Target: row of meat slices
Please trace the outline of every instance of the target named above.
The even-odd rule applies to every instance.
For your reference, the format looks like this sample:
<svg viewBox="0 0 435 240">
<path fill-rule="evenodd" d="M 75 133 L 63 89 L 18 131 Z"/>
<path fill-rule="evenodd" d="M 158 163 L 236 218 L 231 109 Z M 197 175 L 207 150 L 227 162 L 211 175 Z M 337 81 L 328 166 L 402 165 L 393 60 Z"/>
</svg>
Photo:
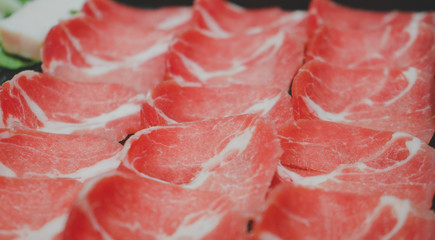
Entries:
<svg viewBox="0 0 435 240">
<path fill-rule="evenodd" d="M 0 92 L 1 115 L 0 176 L 0 192 L 9 193 L 0 199 L 0 238 L 9 239 L 334 239 L 431 239 L 435 237 L 435 214 L 429 210 L 435 189 L 435 150 L 427 145 L 435 129 L 433 76 L 435 59 L 433 13 L 375 13 L 345 8 L 326 0 L 313 0 L 308 13 L 301 11 L 288 12 L 277 9 L 246 10 L 221 0 L 196 0 L 192 8 L 166 8 L 155 10 L 137 10 L 109 0 L 88 0 L 83 8 L 82 14 L 53 28 L 47 37 L 43 51 L 43 73 L 23 72 L 2 86 Z M 356 53 L 351 43 L 367 47 Z M 130 134 L 135 134 L 121 146 L 118 142 Z M 372 30 L 370 21 L 383 22 Z M 290 86 L 293 97 L 287 94 Z"/>
</svg>

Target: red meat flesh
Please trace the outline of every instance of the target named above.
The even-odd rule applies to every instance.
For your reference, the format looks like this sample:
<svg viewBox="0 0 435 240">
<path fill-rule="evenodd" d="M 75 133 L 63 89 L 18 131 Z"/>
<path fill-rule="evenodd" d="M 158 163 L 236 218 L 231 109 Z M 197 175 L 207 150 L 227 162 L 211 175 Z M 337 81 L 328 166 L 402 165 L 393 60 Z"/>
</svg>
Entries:
<svg viewBox="0 0 435 240">
<path fill-rule="evenodd" d="M 293 38 L 288 34 L 282 31 L 272 30 L 253 35 L 239 35 L 228 38 L 217 38 L 197 30 L 192 30 L 186 32 L 177 38 L 175 42 L 170 48 L 167 64 L 167 75 L 172 79 L 178 79 L 178 81 L 198 83 L 209 86 L 217 85 L 240 84 L 273 87 L 288 91 L 291 81 L 298 68 L 302 65 L 303 59 L 303 44 Z"/>
<path fill-rule="evenodd" d="M 375 68 L 380 69 L 388 67 L 391 68 L 414 67 L 432 74 L 434 73 L 435 51 L 435 32 L 433 27 L 419 22 L 418 19 L 411 21 L 408 25 L 392 26 L 378 29 L 363 31 L 351 31 L 343 30 L 330 26 L 324 26 L 319 29 L 308 44 L 306 53 L 307 57 L 306 60 L 316 59 L 333 64 L 351 68 Z"/>
<path fill-rule="evenodd" d="M 0 177 L 0 239 L 8 240 L 17 239 L 49 239 L 58 240 L 62 239 L 62 235 L 69 212 L 74 200 L 82 185 L 81 183 L 71 179 L 27 179 Z"/>
<path fill-rule="evenodd" d="M 407 25 L 414 18 L 419 18 L 419 22 L 424 22 L 431 25 L 435 24 L 434 13 L 426 12 L 406 12 L 394 11 L 384 12 L 355 9 L 340 5 L 330 0 L 312 0 L 309 7 L 308 26 L 308 30 L 311 36 L 320 25 L 324 25 L 333 26 L 341 30 L 354 31 L 364 31 L 376 29 L 386 28 L 390 26 Z"/>
<path fill-rule="evenodd" d="M 429 210 L 425 210 L 413 205 L 410 201 L 387 195 L 371 195 L 347 193 L 317 189 L 312 189 L 301 187 L 297 187 L 291 184 L 284 184 L 273 190 L 267 202 L 267 208 L 263 214 L 263 218 L 256 228 L 255 234 L 257 240 L 318 239 L 345 239 L 349 240 L 366 239 L 387 239 L 391 240 L 408 239 L 430 240 L 435 238 L 435 214 Z"/>
<path fill-rule="evenodd" d="M 166 52 L 175 30 L 163 30 L 152 28 L 131 27 L 120 24 L 113 24 L 109 21 L 100 20 L 87 16 L 80 16 L 63 22 L 51 29 L 46 38 L 43 49 L 42 59 L 44 72 L 66 80 L 86 82 L 94 82 L 117 83 L 132 88 L 139 92 L 146 93 L 156 86 L 164 77 Z"/>
<path fill-rule="evenodd" d="M 2 85 L 0 89 L 0 102 L 1 108 L 0 127 L 15 128 L 25 128 L 36 129 L 40 131 L 65 134 L 76 133 L 90 133 L 107 137 L 119 141 L 128 135 L 141 129 L 141 108 L 146 99 L 145 94 L 139 94 L 134 90 L 115 84 L 93 83 L 84 83 L 61 80 L 48 75 L 29 71 L 25 71 L 18 74 L 11 80 Z"/>
<path fill-rule="evenodd" d="M 193 8 L 193 23 L 200 29 L 206 30 L 215 35 L 215 36 L 228 37 L 232 35 L 257 33 L 272 28 L 279 28 L 290 33 L 304 42 L 306 39 L 306 19 L 307 15 L 305 11 L 284 11 L 278 8 L 274 8 L 252 9 L 248 10 L 223 0 L 195 0 Z"/>
<path fill-rule="evenodd" d="M 121 159 L 118 155 L 122 147 L 119 143 L 111 141 L 101 137 L 90 135 L 67 135 L 46 133 L 37 131 L 27 130 L 22 130 L 0 129 L 0 176 L 27 178 L 50 177 L 58 177 L 72 178 L 78 180 L 83 181 L 100 173 L 115 169 L 119 166 Z"/>
<path fill-rule="evenodd" d="M 233 210 L 232 205 L 223 195 L 205 191 L 187 189 L 174 185 L 145 178 L 141 178 L 134 174 L 114 172 L 99 177 L 86 184 L 72 210 L 65 229 L 64 240 L 75 239 L 115 239 L 119 240 L 152 239 L 218 239 L 224 234 L 229 239 L 242 239 L 246 229 L 246 221 L 240 214 Z"/>
<path fill-rule="evenodd" d="M 184 122 L 222 117 L 243 114 L 257 114 L 269 119 L 278 127 L 293 119 L 292 99 L 287 92 L 274 88 L 268 88 L 256 86 L 235 85 L 215 87 L 180 85 L 175 81 L 170 80 L 162 83 L 152 92 L 153 106 L 157 108 L 160 113 L 177 122 Z"/>
<path fill-rule="evenodd" d="M 317 120 L 302 120 L 289 125 L 280 132 L 282 147 L 284 151 L 278 170 L 278 175 L 281 181 L 294 183 L 298 185 L 321 188 L 327 190 L 361 193 L 382 193 L 410 200 L 426 209 L 430 209 L 435 191 L 435 150 L 411 135 L 404 133 L 384 132 Z"/>
<path fill-rule="evenodd" d="M 292 92 L 294 102 L 295 118 L 300 119 L 309 118 L 315 118 L 385 131 L 399 131 L 409 133 L 425 141 L 429 142 L 435 130 L 435 121 L 433 117 L 435 109 L 435 87 L 433 76 L 412 67 L 397 69 L 348 69 L 318 61 L 310 61 L 301 68 L 293 81 Z"/>
<path fill-rule="evenodd" d="M 234 201 L 234 206 L 247 214 L 252 215 L 260 211 L 267 191 L 275 171 L 280 156 L 282 152 L 275 132 L 270 123 L 253 115 L 239 115 L 239 116 L 158 127 L 150 128 L 140 131 L 130 138 L 124 147 L 128 153 L 121 169 L 129 169 L 139 174 L 152 177 L 183 186 L 187 188 L 206 190 L 223 194 Z"/>
<path fill-rule="evenodd" d="M 85 14 L 94 18 L 114 24 L 119 24 L 125 27 L 136 28 L 155 28 L 165 30 L 163 29 L 181 30 L 190 26 L 191 25 L 192 11 L 190 7 L 167 7 L 155 9 L 141 9 L 124 5 L 112 0 L 88 0 L 84 5 L 82 11 Z"/>
</svg>

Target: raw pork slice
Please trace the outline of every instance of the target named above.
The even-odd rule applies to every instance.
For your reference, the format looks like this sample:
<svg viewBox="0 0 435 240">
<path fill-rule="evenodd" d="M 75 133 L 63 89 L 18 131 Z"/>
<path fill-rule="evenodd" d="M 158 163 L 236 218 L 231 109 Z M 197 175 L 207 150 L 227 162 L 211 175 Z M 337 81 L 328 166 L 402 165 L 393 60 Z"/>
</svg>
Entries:
<svg viewBox="0 0 435 240">
<path fill-rule="evenodd" d="M 83 181 L 100 173 L 115 169 L 119 166 L 121 158 L 118 155 L 122 147 L 119 143 L 111 141 L 101 137 L 90 135 L 69 135 L 53 134 L 30 130 L 20 130 L 0 129 L 0 176 L 28 178 L 37 177 L 57 177 L 72 178 L 81 181 Z"/>
<path fill-rule="evenodd" d="M 274 88 L 268 88 L 256 86 L 234 85 L 215 87 L 198 86 L 180 85 L 176 82 L 172 80 L 163 82 L 152 91 L 153 107 L 157 108 L 158 113 L 176 122 L 184 122 L 222 117 L 243 114 L 257 114 L 272 120 L 274 124 L 278 127 L 293 119 L 292 99 L 289 94 L 285 91 Z"/>
<path fill-rule="evenodd" d="M 69 212 L 75 198 L 82 186 L 81 183 L 71 179 L 27 179 L 0 177 L 0 239 L 8 240 L 17 239 L 40 240 L 62 239 L 62 235 Z"/>
<path fill-rule="evenodd" d="M 109 21 L 100 20 L 87 16 L 80 16 L 64 22 L 51 29 L 45 41 L 42 58 L 44 72 L 66 80 L 86 82 L 94 82 L 117 83 L 134 89 L 140 92 L 146 93 L 157 85 L 164 78 L 166 53 L 173 34 L 174 30 L 160 30 L 153 28 L 130 27 L 122 24 L 114 24 Z"/>
<path fill-rule="evenodd" d="M 270 183 L 275 172 L 278 161 L 282 152 L 278 139 L 270 123 L 253 115 L 239 115 L 239 116 L 160 127 L 148 128 L 137 133 L 129 139 L 124 148 L 128 151 L 127 156 L 121 168 L 132 170 L 137 173 L 156 178 L 169 182 L 182 185 L 187 188 L 200 189 L 224 194 L 234 201 L 234 206 L 246 214 L 259 213 Z"/>
<path fill-rule="evenodd" d="M 206 30 L 217 36 L 224 37 L 228 37 L 235 34 L 248 34 L 257 33 L 272 28 L 279 28 L 282 30 L 290 32 L 296 37 L 303 41 L 306 41 L 306 17 L 307 15 L 305 11 L 284 11 L 278 8 L 267 8 L 252 10 L 248 10 L 226 1 L 222 0 L 195 0 L 193 8 L 193 20 L 195 25 L 200 29 Z"/>
<path fill-rule="evenodd" d="M 290 86 L 290 82 L 297 70 L 302 65 L 304 45 L 294 39 L 288 34 L 282 31 L 272 30 L 253 35 L 239 35 L 229 38 L 216 38 L 197 30 L 192 30 L 186 32 L 177 38 L 175 42 L 170 48 L 167 64 L 167 73 L 170 78 L 176 78 L 180 81 L 193 82 L 200 83 L 208 86 L 215 85 L 241 84 L 252 85 L 260 85 L 270 87 L 275 87 L 284 90 L 288 90 Z"/>
<path fill-rule="evenodd" d="M 263 215 L 262 221 L 257 225 L 255 233 L 258 240 L 283 240 L 292 239 L 296 240 L 307 239 L 344 239 L 348 240 L 371 239 L 382 239 L 397 240 L 401 239 L 430 240 L 435 238 L 435 214 L 429 210 L 424 210 L 414 205 L 410 201 L 387 195 L 372 195 L 354 194 L 318 189 L 311 189 L 288 184 L 280 186 L 273 190 L 267 202 L 267 208 Z"/>
<path fill-rule="evenodd" d="M 310 61 L 301 68 L 293 81 L 292 92 L 294 102 L 295 118 L 318 118 L 329 121 L 339 122 L 362 127 L 396 132 L 397 131 L 407 132 L 425 141 L 429 142 L 435 130 L 435 87 L 433 75 L 425 73 L 413 67 L 397 69 L 348 69 L 317 61 Z"/>
<path fill-rule="evenodd" d="M 435 150 L 414 137 L 405 133 L 384 132 L 317 120 L 302 120 L 289 125 L 279 133 L 281 137 L 281 144 L 284 151 L 278 170 L 278 175 L 281 181 L 294 183 L 298 185 L 321 188 L 327 190 L 363 193 L 383 193 L 396 196 L 403 199 L 409 199 L 426 209 L 430 209 L 435 191 Z"/>
<path fill-rule="evenodd" d="M 309 42 L 306 52 L 306 60 L 316 59 L 333 64 L 343 66 L 350 68 L 382 68 L 389 67 L 393 68 L 410 67 L 415 67 L 433 74 L 435 70 L 435 40 L 433 27 L 415 20 L 406 25 L 395 26 L 365 31 L 353 31 L 343 30 L 330 26 L 324 26 L 320 28 Z"/>
<path fill-rule="evenodd" d="M 126 27 L 155 28 L 165 30 L 164 29 L 181 30 L 191 25 L 192 11 L 190 7 L 168 7 L 156 9 L 140 9 L 121 4 L 112 0 L 88 0 L 83 7 L 82 12 L 89 16 L 96 18 L 103 21 L 108 21 L 112 24 L 120 24 Z"/>
<path fill-rule="evenodd" d="M 341 30 L 354 31 L 356 30 L 361 31 L 384 28 L 395 25 L 407 25 L 411 21 L 417 19 L 422 22 L 432 25 L 435 24 L 434 13 L 424 12 L 402 12 L 396 11 L 384 12 L 363 10 L 342 6 L 330 0 L 312 0 L 309 7 L 308 26 L 308 30 L 311 34 L 321 25 L 326 25 L 333 26 Z"/>
<path fill-rule="evenodd" d="M 3 84 L 0 89 L 0 127 L 13 128 L 23 128 L 36 129 L 40 131 L 65 134 L 76 133 L 90 133 L 107 137 L 119 141 L 128 135 L 141 129 L 141 106 L 145 102 L 146 96 L 128 88 L 123 87 L 117 84 L 91 83 L 84 83 L 68 81 L 64 81 L 48 75 L 30 71 L 24 71 L 17 75 L 11 80 Z"/>
<path fill-rule="evenodd" d="M 247 222 L 232 208 L 232 204 L 223 195 L 205 191 L 193 190 L 146 178 L 141 178 L 134 174 L 128 174 L 116 172 L 104 175 L 89 182 L 82 191 L 72 210 L 65 229 L 64 240 L 89 239 L 115 239 L 120 240 L 169 239 L 220 239 L 223 233 L 227 239 L 243 239 Z"/>
</svg>

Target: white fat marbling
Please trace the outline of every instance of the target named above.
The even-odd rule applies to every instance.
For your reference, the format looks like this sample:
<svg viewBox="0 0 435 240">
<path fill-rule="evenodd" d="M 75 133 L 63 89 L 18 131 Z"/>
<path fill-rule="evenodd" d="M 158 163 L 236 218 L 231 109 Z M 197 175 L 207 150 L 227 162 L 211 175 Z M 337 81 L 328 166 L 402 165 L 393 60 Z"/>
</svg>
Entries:
<svg viewBox="0 0 435 240">
<path fill-rule="evenodd" d="M 85 58 L 87 63 L 88 63 L 93 67 L 85 68 L 80 68 L 83 72 L 90 76 L 95 76 L 102 75 L 121 68 L 132 68 L 137 67 L 143 63 L 164 53 L 168 50 L 169 41 L 162 41 L 157 43 L 151 47 L 135 55 L 127 57 L 118 61 L 107 61 L 91 55 L 87 54 L 83 54 L 84 58 Z"/>
<path fill-rule="evenodd" d="M 304 102 L 305 102 L 310 109 L 311 111 L 315 112 L 318 117 L 323 120 L 335 122 L 348 122 L 350 121 L 345 118 L 349 114 L 345 111 L 344 111 L 340 113 L 331 113 L 326 111 L 321 107 L 318 105 L 308 97 L 303 97 Z"/>
<path fill-rule="evenodd" d="M 277 236 L 272 233 L 268 232 L 262 232 L 259 237 L 260 240 L 282 240 L 281 238 Z"/>
<path fill-rule="evenodd" d="M 6 166 L 1 162 L 0 163 L 0 176 L 7 177 L 17 177 L 16 173 L 11 169 Z"/>
<path fill-rule="evenodd" d="M 296 173 L 291 171 L 285 167 L 280 163 L 279 163 L 277 168 L 277 172 L 279 176 L 287 181 L 292 182 L 293 182 L 298 185 L 305 186 L 316 186 L 328 181 L 331 181 L 340 182 L 339 180 L 335 178 L 336 176 L 340 175 L 338 170 L 333 171 L 327 174 L 325 174 L 314 176 L 304 177 Z"/>
<path fill-rule="evenodd" d="M 279 25 L 290 22 L 295 22 L 296 24 L 304 20 L 307 16 L 307 15 L 306 11 L 298 10 L 297 11 L 293 11 L 285 15 L 284 15 L 280 18 L 278 20 L 276 24 L 277 25 Z"/>
<path fill-rule="evenodd" d="M 191 19 L 192 15 L 192 13 L 190 9 L 188 8 L 182 8 L 184 9 L 180 9 L 179 13 L 166 19 L 162 22 L 157 25 L 157 28 L 160 29 L 166 30 L 167 29 L 171 29 L 181 25 L 185 23 Z"/>
<path fill-rule="evenodd" d="M 386 106 L 390 105 L 401 98 L 410 91 L 417 81 L 418 77 L 418 70 L 412 66 L 405 71 L 403 71 L 403 74 L 408 82 L 408 83 L 405 89 L 404 89 L 396 96 L 388 101 L 387 101 L 383 104 Z"/>
<path fill-rule="evenodd" d="M 406 133 L 397 132 L 392 135 L 392 139 L 384 145 L 388 148 L 388 147 L 399 139 L 404 137 L 412 139 L 406 142 L 405 145 L 409 152 L 409 154 L 407 158 L 401 161 L 396 162 L 392 165 L 388 167 L 380 169 L 372 168 L 368 166 L 363 162 L 359 162 L 351 164 L 342 164 L 338 166 L 335 170 L 329 173 L 313 176 L 304 177 L 290 170 L 285 167 L 280 163 L 278 164 L 277 171 L 278 175 L 283 179 L 290 182 L 293 182 L 298 185 L 307 186 L 317 186 L 323 183 L 328 181 L 341 182 L 341 180 L 337 179 L 337 176 L 344 175 L 352 175 L 352 173 L 343 173 L 343 169 L 344 170 L 351 168 L 357 168 L 361 170 L 370 170 L 368 174 L 374 173 L 378 173 L 387 172 L 393 170 L 406 164 L 411 161 L 421 148 L 424 143 L 421 140 Z"/>
<path fill-rule="evenodd" d="M 12 230 L 0 230 L 0 235 L 4 234 L 5 235 L 18 235 L 14 240 L 44 240 L 53 239 L 57 234 L 61 233 L 64 229 L 68 216 L 66 213 L 46 223 L 40 228 L 35 230 L 31 229 L 26 225 L 20 229 Z"/>
<path fill-rule="evenodd" d="M 79 123 L 72 123 L 60 122 L 48 120 L 43 121 L 44 126 L 38 130 L 46 132 L 62 134 L 70 134 L 76 131 L 83 130 L 89 130 L 96 129 L 104 127 L 109 122 L 128 116 L 132 115 L 137 114 L 141 111 L 141 102 L 135 103 L 134 101 L 131 103 L 126 103 L 120 106 L 116 109 L 111 112 L 102 114 L 98 116 L 90 118 L 84 119 Z M 135 96 L 135 99 L 143 99 L 146 97 L 142 94 Z"/>
<path fill-rule="evenodd" d="M 253 53 L 249 59 L 253 59 L 262 54 L 265 52 L 267 52 L 269 56 L 274 56 L 279 49 L 280 49 L 284 42 L 285 37 L 285 33 L 281 31 L 280 30 L 277 34 L 269 38 Z M 270 48 L 274 48 L 271 52 Z"/>
<path fill-rule="evenodd" d="M 228 32 L 222 29 L 220 25 L 215 21 L 212 16 L 210 16 L 208 12 L 201 7 L 197 6 L 196 10 L 201 14 L 206 24 L 212 33 L 213 32 L 217 37 L 226 38 L 227 38 L 231 36 L 231 33 Z"/>
<path fill-rule="evenodd" d="M 91 178 L 103 173 L 113 170 L 117 169 L 121 162 L 121 157 L 120 159 L 119 154 L 116 155 L 112 157 L 98 162 L 88 167 L 79 169 L 79 170 L 73 173 L 67 174 L 60 174 L 56 176 L 52 177 L 72 178 L 79 181 L 83 182 Z"/>
<path fill-rule="evenodd" d="M 242 153 L 248 146 L 251 140 L 256 129 L 255 127 L 251 127 L 246 129 L 240 134 L 231 139 L 222 151 L 218 153 L 213 157 L 208 160 L 201 165 L 202 167 L 201 171 L 195 177 L 190 183 L 183 185 L 187 188 L 198 188 L 209 178 L 211 174 L 210 170 L 220 165 L 221 166 L 225 165 L 225 158 L 231 153 L 235 152 Z"/>
<path fill-rule="evenodd" d="M 393 55 L 397 58 L 401 56 L 403 54 L 410 48 L 417 38 L 419 33 L 419 24 L 424 17 L 424 13 L 414 13 L 410 22 L 406 28 L 405 27 L 405 31 L 408 33 L 409 37 L 408 41 L 404 44 L 402 48 L 398 49 Z"/>
<path fill-rule="evenodd" d="M 183 221 L 174 233 L 170 236 L 161 236 L 157 239 L 167 240 L 190 239 L 201 239 L 205 236 L 211 232 L 218 226 L 222 219 L 224 215 L 213 211 L 212 212 L 208 211 L 204 212 L 205 211 L 199 211 L 199 212 L 191 214 L 185 217 Z M 191 224 L 192 219 L 198 219 Z"/>
<path fill-rule="evenodd" d="M 407 219 L 407 217 L 411 209 L 411 205 L 409 200 L 402 200 L 397 198 L 393 196 L 382 196 L 381 198 L 380 205 L 380 209 L 385 206 L 390 206 L 393 208 L 397 222 L 393 229 L 381 238 L 381 240 L 386 240 L 391 239 L 394 235 L 400 231 L 400 230 L 404 225 Z"/>
<path fill-rule="evenodd" d="M 262 115 L 263 116 L 269 113 L 270 110 L 274 107 L 281 97 L 281 94 L 278 94 L 278 95 L 274 97 L 269 99 L 265 99 L 260 102 L 258 102 L 250 107 L 246 110 L 245 109 L 244 114 L 246 114 L 262 112 L 261 116 Z"/>
<path fill-rule="evenodd" d="M 230 76 L 237 74 L 237 73 L 245 71 L 248 68 L 245 66 L 236 64 L 230 68 L 225 70 L 221 70 L 210 72 L 205 71 L 202 67 L 195 62 L 180 53 L 176 53 L 181 59 L 184 65 L 188 68 L 191 73 L 197 77 L 204 83 L 205 83 L 210 79 L 215 77 Z"/>
</svg>

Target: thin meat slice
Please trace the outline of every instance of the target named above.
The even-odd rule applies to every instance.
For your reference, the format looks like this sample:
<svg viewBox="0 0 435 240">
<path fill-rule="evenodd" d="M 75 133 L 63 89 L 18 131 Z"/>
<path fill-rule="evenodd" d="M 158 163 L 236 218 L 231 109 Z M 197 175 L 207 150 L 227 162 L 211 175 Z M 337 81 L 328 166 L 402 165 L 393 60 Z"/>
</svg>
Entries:
<svg viewBox="0 0 435 240">
<path fill-rule="evenodd" d="M 246 229 L 246 220 L 232 208 L 232 203 L 220 194 L 204 191 L 187 189 L 174 185 L 145 178 L 141 178 L 136 175 L 117 172 L 112 172 L 99 177 L 86 184 L 72 210 L 65 229 L 64 239 L 115 239 L 119 240 L 154 239 L 217 239 L 224 234 L 229 239 L 242 239 Z"/>
<path fill-rule="evenodd" d="M 146 96 L 128 88 L 123 87 L 117 84 L 91 83 L 84 83 L 68 81 L 64 81 L 48 75 L 30 71 L 25 71 L 18 74 L 11 80 L 3 84 L 0 89 L 0 102 L 1 108 L 0 127 L 35 129 L 46 132 L 65 134 L 76 133 L 90 133 L 107 137 L 114 140 L 119 141 L 128 135 L 141 129 L 141 109 L 146 100 Z"/>
<path fill-rule="evenodd" d="M 72 204 L 82 185 L 80 182 L 70 179 L 65 179 L 61 178 L 55 179 L 27 179 L 0 177 L 0 238 L 5 240 L 20 239 L 31 239 L 58 240 L 62 239 L 62 235 Z"/>
<path fill-rule="evenodd" d="M 334 191 L 364 193 L 382 193 L 410 200 L 426 209 L 430 209 L 435 191 L 435 150 L 416 138 L 408 134 L 397 132 L 386 132 L 354 127 L 341 124 L 317 120 L 302 120 L 289 125 L 280 132 L 281 140 L 281 145 L 284 151 L 277 171 L 279 179 L 284 182 L 292 182 L 298 185 Z"/>
<path fill-rule="evenodd" d="M 257 86 L 235 85 L 221 86 L 217 87 L 181 85 L 172 80 L 162 82 L 159 86 L 154 89 L 152 93 L 152 107 L 156 108 L 157 114 L 163 114 L 167 122 L 184 122 L 223 117 L 242 114 L 257 114 L 269 119 L 278 127 L 293 119 L 292 99 L 287 92 L 274 88 L 268 88 Z"/>
<path fill-rule="evenodd" d="M 408 239 L 430 240 L 435 238 L 435 215 L 432 211 L 419 208 L 407 200 L 388 195 L 369 195 L 362 193 L 346 193 L 334 191 L 328 191 L 321 189 L 313 189 L 295 186 L 291 184 L 283 184 L 272 191 L 267 202 L 267 208 L 264 213 L 262 221 L 256 226 L 255 232 L 257 240 L 314 239 L 345 239 L 349 240 L 366 239 L 387 239 L 391 240 Z"/>
<path fill-rule="evenodd" d="M 139 92 L 146 93 L 156 86 L 164 78 L 165 58 L 172 36 L 175 32 L 171 30 L 160 30 L 153 28 L 130 27 L 120 24 L 113 24 L 109 21 L 100 20 L 87 16 L 81 16 L 62 22 L 51 30 L 47 36 L 43 48 L 42 60 L 44 72 L 66 80 L 86 82 L 94 82 L 117 83 L 132 88 Z"/>
<path fill-rule="evenodd" d="M 127 153 L 126 158 L 120 168 L 132 171 L 142 175 L 149 176 L 189 188 L 205 190 L 219 193 L 227 196 L 234 201 L 233 205 L 247 215 L 254 215 L 260 212 L 265 196 L 275 171 L 280 156 L 282 152 L 275 132 L 270 123 L 254 115 L 240 115 L 238 116 L 159 127 L 148 128 L 137 133 L 129 139 L 125 146 Z"/>
<path fill-rule="evenodd" d="M 412 67 L 396 69 L 392 68 L 370 69 L 350 69 L 332 65 L 319 61 L 310 61 L 301 68 L 293 81 L 292 92 L 294 102 L 295 118 L 300 119 L 306 118 L 310 119 L 315 118 L 385 131 L 398 131 L 410 133 L 426 142 L 429 142 L 435 130 L 435 121 L 433 117 L 435 109 L 435 85 L 433 81 L 433 75 L 424 72 Z"/>
<path fill-rule="evenodd" d="M 252 35 L 239 35 L 228 38 L 218 38 L 208 35 L 205 31 L 192 30 L 187 32 L 176 38 L 175 42 L 171 45 L 167 62 L 167 74 L 169 78 L 174 78 L 178 81 L 198 83 L 209 86 L 217 85 L 240 84 L 273 87 L 288 91 L 292 79 L 298 68 L 302 65 L 303 59 L 303 44 L 293 38 L 288 34 L 282 31 L 276 30 L 267 31 Z"/>
<path fill-rule="evenodd" d="M 311 36 L 320 25 L 324 25 L 333 26 L 339 29 L 349 31 L 364 31 L 385 28 L 396 25 L 406 25 L 414 19 L 418 18 L 420 22 L 423 22 L 431 25 L 435 24 L 434 14 L 429 12 L 406 12 L 394 11 L 384 12 L 355 9 L 340 5 L 330 0 L 312 0 L 309 5 L 308 30 Z"/>
<path fill-rule="evenodd" d="M 350 68 L 376 68 L 378 69 L 388 67 L 392 68 L 411 67 L 415 67 L 432 74 L 434 72 L 435 52 L 435 32 L 433 27 L 420 23 L 417 19 L 404 26 L 393 26 L 379 29 L 363 31 L 351 31 L 343 30 L 330 26 L 324 26 L 319 29 L 310 41 L 307 47 L 306 56 L 307 61 L 314 59 Z"/>
<path fill-rule="evenodd" d="M 207 31 L 217 36 L 224 37 L 228 37 L 232 35 L 258 33 L 271 28 L 279 28 L 282 30 L 290 32 L 302 41 L 306 41 L 306 17 L 307 15 L 305 11 L 284 11 L 278 8 L 246 9 L 224 0 L 195 0 L 193 8 L 193 23 L 199 28 Z"/>
<path fill-rule="evenodd" d="M 101 173 L 115 169 L 119 166 L 121 159 L 118 153 L 121 151 L 122 146 L 118 143 L 101 137 L 90 135 L 73 135 L 53 134 L 30 130 L 22 130 L 0 129 L 0 176 L 27 178 L 49 177 L 54 178 L 71 178 L 82 181 Z"/>
<path fill-rule="evenodd" d="M 171 29 L 172 30 L 181 30 L 191 25 L 192 11 L 190 7 L 167 7 L 155 9 L 141 9 L 128 6 L 112 0 L 88 0 L 84 5 L 82 11 L 85 14 L 94 18 L 114 24 L 119 24 L 125 27 L 138 28 L 153 28 L 165 30 Z"/>
</svg>

